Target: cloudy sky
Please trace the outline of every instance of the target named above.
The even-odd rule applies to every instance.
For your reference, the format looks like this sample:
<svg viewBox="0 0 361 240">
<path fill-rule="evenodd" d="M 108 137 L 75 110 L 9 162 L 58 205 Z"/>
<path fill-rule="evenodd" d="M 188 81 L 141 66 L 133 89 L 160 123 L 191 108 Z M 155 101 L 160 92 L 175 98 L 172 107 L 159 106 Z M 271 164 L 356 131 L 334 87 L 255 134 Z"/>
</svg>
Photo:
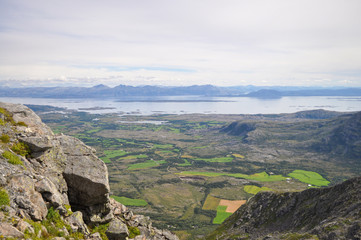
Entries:
<svg viewBox="0 0 361 240">
<path fill-rule="evenodd" d="M 78 85 L 91 86 L 102 83 L 111 86 L 122 84 L 135 85 L 179 85 L 210 84 L 222 86 L 241 85 L 255 85 L 354 86 L 361 87 L 361 0 L 113 0 L 71 0 L 0 0 L 0 82 L 3 86 L 56 85 Z"/>
</svg>

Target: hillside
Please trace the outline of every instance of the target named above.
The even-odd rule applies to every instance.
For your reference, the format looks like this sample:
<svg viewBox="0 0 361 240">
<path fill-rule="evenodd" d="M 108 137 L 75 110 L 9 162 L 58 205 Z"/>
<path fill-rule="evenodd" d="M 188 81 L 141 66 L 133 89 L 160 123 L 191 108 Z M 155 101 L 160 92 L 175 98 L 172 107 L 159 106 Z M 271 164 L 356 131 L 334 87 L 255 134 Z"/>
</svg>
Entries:
<svg viewBox="0 0 361 240">
<path fill-rule="evenodd" d="M 154 228 L 149 218 L 142 215 L 136 215 L 126 207 L 109 197 L 109 187 L 107 166 L 95 156 L 95 150 L 75 138 L 61 134 L 55 135 L 49 127 L 44 124 L 36 114 L 23 105 L 0 103 L 0 238 L 13 239 L 91 239 L 95 240 L 106 239 L 165 239 L 174 240 L 179 239 L 169 231 Z"/>
<path fill-rule="evenodd" d="M 361 136 L 361 112 L 347 114 L 343 114 L 321 110 L 315 110 L 311 111 L 305 111 L 287 115 L 286 121 L 263 120 L 241 121 L 235 121 L 219 130 L 230 135 L 242 137 L 244 143 L 260 147 L 273 146 L 286 147 L 295 151 L 302 149 L 317 153 L 327 154 L 335 160 L 343 161 L 346 159 L 355 159 L 351 161 L 360 162 Z M 303 121 L 296 121 L 298 119 Z M 289 120 L 294 119 L 294 121 Z"/>
<path fill-rule="evenodd" d="M 210 239 L 301 239 L 360 239 L 361 235 L 361 219 L 360 215 L 361 211 L 361 177 L 357 177 L 349 180 L 341 184 L 328 188 L 318 189 L 310 189 L 300 192 L 277 193 L 271 192 L 263 192 L 259 193 L 248 201 L 248 203 L 242 206 L 215 231 L 206 238 Z"/>
</svg>

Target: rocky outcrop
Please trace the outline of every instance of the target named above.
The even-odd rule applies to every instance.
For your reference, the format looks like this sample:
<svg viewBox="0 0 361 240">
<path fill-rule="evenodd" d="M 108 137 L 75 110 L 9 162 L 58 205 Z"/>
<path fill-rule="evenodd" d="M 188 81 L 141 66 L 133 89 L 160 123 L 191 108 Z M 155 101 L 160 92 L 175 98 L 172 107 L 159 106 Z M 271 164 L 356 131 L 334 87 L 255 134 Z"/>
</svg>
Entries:
<svg viewBox="0 0 361 240">
<path fill-rule="evenodd" d="M 110 226 L 106 234 L 112 239 L 124 239 L 130 235 L 128 228 L 133 227 L 137 228 L 142 239 L 178 239 L 173 234 L 153 228 L 149 222 L 144 220 L 144 216 L 135 215 L 124 206 L 109 198 L 109 188 L 107 167 L 95 154 L 95 150 L 75 138 L 63 135 L 55 135 L 48 126 L 46 126 L 36 114 L 23 105 L 0 103 L 0 189 L 2 194 L 0 204 L 0 236 L 18 238 L 24 238 L 24 233 L 37 235 L 50 234 L 43 225 L 41 230 L 33 226 L 43 220 L 60 221 L 61 223 L 49 223 L 58 226 L 62 226 L 58 237 L 68 236 L 73 233 L 79 232 L 89 239 L 101 239 L 99 234 L 91 233 L 89 226 L 93 228 L 99 225 Z"/>
<path fill-rule="evenodd" d="M 334 187 L 318 189 L 309 189 L 302 192 L 283 193 L 267 192 L 261 192 L 249 200 L 246 204 L 242 206 L 215 231 L 208 239 L 307 239 L 361 239 L 361 221 L 360 217 L 361 209 L 361 176 L 347 181 Z"/>
<path fill-rule="evenodd" d="M 249 132 L 250 132 L 256 129 L 256 127 L 254 123 L 246 123 L 238 122 L 234 122 L 224 127 L 219 131 L 226 133 L 230 135 L 236 136 L 240 136 L 244 138 L 247 138 Z"/>
</svg>

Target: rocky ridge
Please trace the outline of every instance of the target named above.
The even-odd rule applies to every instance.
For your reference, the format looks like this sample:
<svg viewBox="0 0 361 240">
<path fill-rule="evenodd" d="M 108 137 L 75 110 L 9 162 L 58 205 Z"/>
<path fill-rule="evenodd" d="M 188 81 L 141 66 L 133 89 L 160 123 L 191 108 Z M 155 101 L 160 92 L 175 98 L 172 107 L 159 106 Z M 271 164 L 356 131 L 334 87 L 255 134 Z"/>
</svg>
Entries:
<svg viewBox="0 0 361 240">
<path fill-rule="evenodd" d="M 106 165 L 95 154 L 95 150 L 73 137 L 62 135 L 56 135 L 41 120 L 33 111 L 23 105 L 0 103 L 0 238 L 8 238 L 21 239 L 25 238 L 42 239 L 105 239 L 164 239 L 175 240 L 179 238 L 167 230 L 160 230 L 153 227 L 149 218 L 141 215 L 136 215 L 124 206 L 109 197 L 109 185 Z"/>
<path fill-rule="evenodd" d="M 341 184 L 328 188 L 310 189 L 300 192 L 288 192 L 284 193 L 268 192 L 260 192 L 252 198 L 246 204 L 242 206 L 215 231 L 206 239 L 297 239 L 316 239 L 335 240 L 350 239 L 354 240 L 361 239 L 361 177 L 357 177 L 349 180 Z"/>
</svg>

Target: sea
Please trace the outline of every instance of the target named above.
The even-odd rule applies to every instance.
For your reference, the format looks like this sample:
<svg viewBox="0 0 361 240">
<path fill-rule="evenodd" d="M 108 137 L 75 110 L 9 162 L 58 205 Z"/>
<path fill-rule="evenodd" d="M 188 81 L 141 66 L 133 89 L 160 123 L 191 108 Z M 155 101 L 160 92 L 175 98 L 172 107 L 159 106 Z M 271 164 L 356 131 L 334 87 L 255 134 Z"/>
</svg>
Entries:
<svg viewBox="0 0 361 240">
<path fill-rule="evenodd" d="M 361 111 L 361 97 L 345 97 L 341 96 L 333 97 L 322 96 L 300 97 L 285 97 L 274 99 L 266 99 L 243 97 L 215 97 L 193 96 L 164 96 L 160 97 L 137 97 L 117 99 L 63 99 L 41 98 L 0 97 L 0 102 L 5 102 L 38 105 L 45 105 L 64 108 L 68 110 L 82 111 L 94 114 L 116 113 L 120 115 L 142 115 L 165 114 L 267 114 L 290 113 L 307 110 L 321 109 L 333 111 L 346 112 L 352 112 Z"/>
</svg>

